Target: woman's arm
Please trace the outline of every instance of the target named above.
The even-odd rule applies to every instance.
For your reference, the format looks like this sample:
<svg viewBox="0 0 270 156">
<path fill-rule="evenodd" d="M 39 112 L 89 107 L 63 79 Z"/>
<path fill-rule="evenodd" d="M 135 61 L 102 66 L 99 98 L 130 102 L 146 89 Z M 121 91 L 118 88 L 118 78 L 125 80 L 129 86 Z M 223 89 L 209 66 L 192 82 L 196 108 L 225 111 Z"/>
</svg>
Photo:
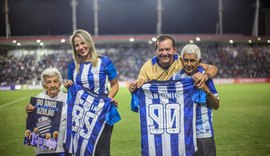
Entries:
<svg viewBox="0 0 270 156">
<path fill-rule="evenodd" d="M 116 78 L 112 80 L 110 80 L 110 84 L 111 88 L 109 92 L 108 97 L 111 98 L 111 103 L 112 101 L 117 108 L 118 106 L 118 101 L 114 99 L 114 98 L 117 93 L 119 89 L 119 86 L 118 79 Z"/>
<path fill-rule="evenodd" d="M 111 88 L 108 95 L 109 98 L 114 98 L 117 93 L 119 89 L 119 86 L 118 79 L 116 78 L 112 80 L 110 80 L 110 84 Z"/>
</svg>

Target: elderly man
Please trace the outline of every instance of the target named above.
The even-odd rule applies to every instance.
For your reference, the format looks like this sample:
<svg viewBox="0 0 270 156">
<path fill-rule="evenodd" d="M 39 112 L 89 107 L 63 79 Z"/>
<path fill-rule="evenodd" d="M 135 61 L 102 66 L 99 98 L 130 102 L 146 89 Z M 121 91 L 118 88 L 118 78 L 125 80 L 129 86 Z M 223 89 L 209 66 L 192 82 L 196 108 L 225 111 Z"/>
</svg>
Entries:
<svg viewBox="0 0 270 156">
<path fill-rule="evenodd" d="M 216 155 L 216 151 L 214 139 L 214 135 L 212 123 L 212 113 L 213 115 L 212 109 L 218 109 L 219 107 L 219 103 L 218 94 L 215 87 L 212 79 L 208 79 L 205 83 L 204 82 L 200 88 L 207 94 L 207 100 L 206 104 L 199 104 L 198 102 L 196 109 L 196 133 L 197 143 L 198 149 L 195 155 L 198 156 L 214 156 Z M 198 46 L 194 44 L 188 44 L 182 49 L 181 54 L 181 61 L 183 65 L 183 69 L 179 72 L 175 74 L 174 75 L 172 79 L 177 80 L 181 78 L 190 78 L 195 75 L 194 74 L 198 72 L 205 73 L 205 70 L 200 66 L 201 58 L 201 54 L 200 50 Z"/>
<path fill-rule="evenodd" d="M 42 72 L 41 77 L 42 87 L 43 85 L 44 90 L 35 97 L 40 98 L 52 100 L 63 102 L 61 120 L 59 133 L 58 140 L 58 145 L 56 150 L 51 150 L 42 148 L 38 146 L 36 148 L 36 152 L 37 156 L 46 156 L 44 155 L 51 156 L 66 156 L 65 151 L 63 146 L 63 142 L 65 133 L 66 121 L 66 106 L 67 94 L 60 90 L 62 80 L 62 76 L 59 71 L 55 68 L 47 68 Z M 35 107 L 33 105 L 29 104 L 26 107 L 26 112 L 28 113 L 33 112 Z"/>
<path fill-rule="evenodd" d="M 148 60 L 142 67 L 139 74 L 137 81 L 130 83 L 129 88 L 129 92 L 133 92 L 138 88 L 142 86 L 145 82 L 150 82 L 148 81 L 156 80 L 161 81 L 170 80 L 173 75 L 174 74 L 179 71 L 183 68 L 183 65 L 180 59 L 180 57 L 176 52 L 175 42 L 174 38 L 168 35 L 162 35 L 157 38 L 156 45 L 156 56 Z M 201 86 L 203 82 L 207 80 L 215 75 L 217 71 L 217 69 L 215 66 L 201 63 L 200 65 L 206 70 L 205 74 L 198 73 L 194 74 L 193 78 L 194 78 L 196 86 Z"/>
</svg>

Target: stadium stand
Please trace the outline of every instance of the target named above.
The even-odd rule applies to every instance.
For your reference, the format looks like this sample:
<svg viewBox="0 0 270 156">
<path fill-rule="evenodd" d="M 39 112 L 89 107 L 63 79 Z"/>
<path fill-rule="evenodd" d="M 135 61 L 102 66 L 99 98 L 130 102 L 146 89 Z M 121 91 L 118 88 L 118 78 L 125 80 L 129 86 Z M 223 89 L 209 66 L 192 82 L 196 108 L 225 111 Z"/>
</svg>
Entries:
<svg viewBox="0 0 270 156">
<path fill-rule="evenodd" d="M 39 84 L 39 76 L 42 71 L 49 66 L 56 67 L 61 71 L 64 78 L 67 78 L 67 66 L 72 60 L 72 52 L 68 42 L 61 46 L 60 43 L 46 46 L 36 46 L 30 45 L 18 47 L 14 45 L 1 45 L 0 60 L 0 85 L 2 86 L 6 85 L 27 84 Z M 216 65 L 219 69 L 219 72 L 217 78 L 270 78 L 270 43 L 243 43 L 245 42 L 231 44 L 226 42 L 218 41 L 204 42 L 197 42 L 202 51 L 202 59 L 207 63 Z M 146 42 L 102 42 L 96 44 L 97 52 L 102 55 L 106 55 L 110 57 L 114 63 L 118 71 L 120 81 L 130 81 L 135 79 L 143 63 L 147 60 L 155 55 L 154 44 L 149 44 Z M 182 48 L 188 42 L 177 42 L 178 53 Z"/>
</svg>

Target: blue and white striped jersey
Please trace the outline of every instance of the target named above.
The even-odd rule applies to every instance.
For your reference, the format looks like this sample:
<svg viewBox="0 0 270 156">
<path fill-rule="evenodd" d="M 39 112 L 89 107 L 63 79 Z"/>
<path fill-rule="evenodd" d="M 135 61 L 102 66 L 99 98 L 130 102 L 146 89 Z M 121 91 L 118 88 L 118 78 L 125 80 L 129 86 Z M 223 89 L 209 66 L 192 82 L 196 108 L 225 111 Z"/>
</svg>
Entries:
<svg viewBox="0 0 270 156">
<path fill-rule="evenodd" d="M 81 86 L 75 84 L 69 87 L 68 94 L 68 101 L 67 124 L 67 128 L 65 144 L 68 152 L 73 154 L 77 156 L 89 156 L 94 155 L 96 146 L 98 142 L 100 136 L 106 123 L 112 125 L 120 120 L 120 117 L 116 108 L 110 101 L 108 97 L 96 94 L 92 92 L 83 90 Z"/>
<path fill-rule="evenodd" d="M 192 79 L 182 79 L 178 81 L 155 81 L 145 84 L 132 95 L 131 108 L 134 111 L 139 111 L 140 115 L 141 133 L 141 144 L 142 150 L 141 152 L 142 156 L 192 156 L 197 149 L 196 142 L 195 112 L 196 106 L 192 100 L 192 96 L 198 90 L 194 87 Z"/>
<path fill-rule="evenodd" d="M 211 108 L 205 104 L 203 104 L 197 103 L 196 114 L 196 137 L 199 138 L 205 138 L 212 137 L 214 136 L 214 132 L 212 124 L 213 120 L 212 118 L 213 114 L 213 112 Z M 215 87 L 212 79 L 209 79 L 206 83 L 206 84 L 211 92 L 217 97 L 219 96 Z M 183 78 L 191 78 L 191 76 L 186 75 L 183 69 L 181 71 L 175 74 L 174 75 L 172 78 L 173 80 L 177 80 Z M 198 66 L 198 71 L 202 73 L 205 73 L 204 69 L 200 66 Z"/>
<path fill-rule="evenodd" d="M 80 64 L 79 74 L 76 70 L 74 62 L 71 63 L 68 67 L 68 79 L 73 81 L 73 82 L 78 84 L 84 87 L 89 89 L 94 92 L 98 94 L 108 94 L 108 90 L 106 87 L 106 83 L 107 79 L 112 80 L 116 78 L 117 76 L 117 72 L 115 67 L 110 59 L 106 56 L 100 56 L 98 59 L 98 63 L 96 67 L 93 67 L 91 62 L 84 62 Z"/>
</svg>

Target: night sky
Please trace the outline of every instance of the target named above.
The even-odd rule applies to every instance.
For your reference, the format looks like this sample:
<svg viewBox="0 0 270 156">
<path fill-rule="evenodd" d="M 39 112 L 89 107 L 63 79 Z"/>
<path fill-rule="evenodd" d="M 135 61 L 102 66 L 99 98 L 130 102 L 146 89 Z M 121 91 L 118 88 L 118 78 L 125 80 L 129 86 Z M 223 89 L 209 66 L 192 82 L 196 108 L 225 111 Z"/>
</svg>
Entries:
<svg viewBox="0 0 270 156">
<path fill-rule="evenodd" d="M 68 35 L 72 33 L 72 12 L 70 2 L 72 0 L 8 0 L 9 6 L 9 16 L 11 36 L 49 35 Z M 156 10 L 157 0 L 98 0 L 99 4 L 99 35 L 122 34 L 156 34 L 157 11 Z M 163 0 L 163 12 L 162 33 L 175 34 L 215 34 L 216 30 L 216 26 L 218 19 L 218 0 Z M 223 34 L 236 34 L 251 35 L 255 9 L 254 4 L 256 0 L 223 0 Z M 77 28 L 85 29 L 94 34 L 93 0 L 78 0 L 77 13 Z M 264 35 L 265 26 L 264 24 L 263 9 L 270 8 L 270 0 L 261 0 L 260 25 L 259 34 Z M 5 36 L 5 16 L 3 11 L 4 5 L 4 0 L 0 0 L 1 9 L 0 24 L 0 36 Z"/>
</svg>

